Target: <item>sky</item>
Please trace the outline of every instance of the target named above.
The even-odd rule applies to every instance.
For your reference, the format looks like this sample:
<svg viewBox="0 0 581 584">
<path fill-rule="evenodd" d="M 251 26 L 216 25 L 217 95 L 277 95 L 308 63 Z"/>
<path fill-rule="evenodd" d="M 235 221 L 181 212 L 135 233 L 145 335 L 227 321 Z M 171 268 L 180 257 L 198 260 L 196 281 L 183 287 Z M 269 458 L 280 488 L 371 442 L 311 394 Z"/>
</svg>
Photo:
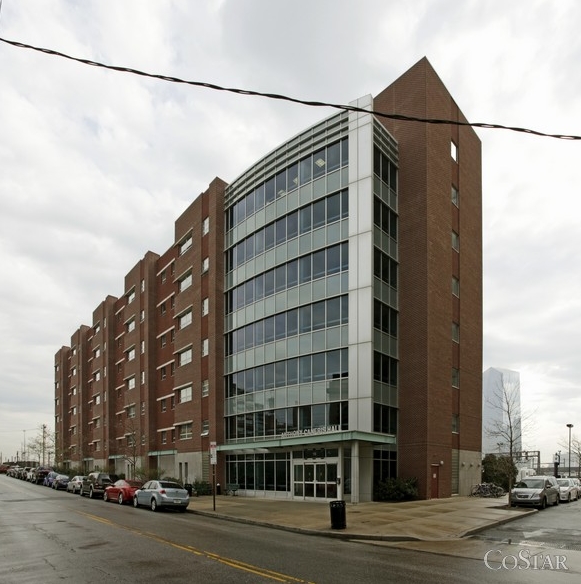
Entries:
<svg viewBox="0 0 581 584">
<path fill-rule="evenodd" d="M 0 454 L 8 460 L 45 424 L 54 428 L 54 355 L 81 324 L 92 324 L 92 312 L 107 295 L 122 296 L 124 276 L 149 250 L 162 254 L 173 242 L 174 221 L 216 175 L 230 183 L 259 158 L 310 125 L 337 112 L 330 108 L 318 108 L 176 84 L 94 67 L 0 42 Z M 578 30 L 581 6 L 577 0 L 387 0 L 3 0 L 0 13 L 0 38 L 55 50 L 73 56 L 152 73 L 311 100 L 346 104 L 366 94 L 376 95 L 425 55 L 469 121 L 528 128 L 551 134 L 581 135 L 581 37 Z M 545 463 L 568 442 L 568 423 L 574 424 L 573 437 L 581 437 L 581 205 L 578 191 L 581 143 L 500 130 L 478 129 L 483 157 L 484 368 L 501 367 L 520 372 L 522 406 L 528 421 L 522 447 L 540 452 Z"/>
</svg>

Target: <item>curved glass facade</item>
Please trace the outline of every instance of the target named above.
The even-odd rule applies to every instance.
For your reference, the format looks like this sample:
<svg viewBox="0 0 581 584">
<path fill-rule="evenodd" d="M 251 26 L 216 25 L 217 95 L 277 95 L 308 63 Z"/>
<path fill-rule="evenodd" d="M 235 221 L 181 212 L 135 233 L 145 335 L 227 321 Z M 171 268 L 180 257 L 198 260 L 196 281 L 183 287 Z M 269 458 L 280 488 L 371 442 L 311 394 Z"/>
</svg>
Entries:
<svg viewBox="0 0 581 584">
<path fill-rule="evenodd" d="M 354 123 L 353 114 L 341 113 L 300 134 L 264 158 L 226 189 L 225 295 L 225 429 L 228 481 L 240 484 L 240 488 L 291 492 L 296 497 L 337 497 L 337 476 L 351 477 L 352 444 L 344 439 L 350 431 L 386 435 L 376 439 L 379 445 L 378 459 L 393 461 L 397 414 L 397 146 L 385 130 L 366 115 L 368 135 Z M 306 436 L 329 442 L 330 448 L 304 448 Z M 366 163 L 365 177 L 360 176 L 363 159 Z M 324 457 L 316 465 L 308 457 Z M 351 479 L 344 488 L 348 495 Z"/>
</svg>

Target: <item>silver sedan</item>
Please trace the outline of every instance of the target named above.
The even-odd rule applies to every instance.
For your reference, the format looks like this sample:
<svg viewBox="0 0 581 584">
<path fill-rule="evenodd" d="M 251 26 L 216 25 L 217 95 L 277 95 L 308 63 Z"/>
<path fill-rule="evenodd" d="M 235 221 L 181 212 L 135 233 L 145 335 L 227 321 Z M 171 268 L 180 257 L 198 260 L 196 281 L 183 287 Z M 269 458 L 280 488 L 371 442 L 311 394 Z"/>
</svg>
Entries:
<svg viewBox="0 0 581 584">
<path fill-rule="evenodd" d="M 141 489 L 137 490 L 134 495 L 133 502 L 135 508 L 142 506 L 148 506 L 152 511 L 156 511 L 161 508 L 175 508 L 183 512 L 185 512 L 189 504 L 189 494 L 181 485 L 173 481 L 159 480 L 153 480 L 145 483 Z"/>
<path fill-rule="evenodd" d="M 558 478 L 557 481 L 559 488 L 561 501 L 571 502 L 573 500 L 578 500 L 579 496 L 578 488 L 574 480 L 569 478 Z"/>
</svg>

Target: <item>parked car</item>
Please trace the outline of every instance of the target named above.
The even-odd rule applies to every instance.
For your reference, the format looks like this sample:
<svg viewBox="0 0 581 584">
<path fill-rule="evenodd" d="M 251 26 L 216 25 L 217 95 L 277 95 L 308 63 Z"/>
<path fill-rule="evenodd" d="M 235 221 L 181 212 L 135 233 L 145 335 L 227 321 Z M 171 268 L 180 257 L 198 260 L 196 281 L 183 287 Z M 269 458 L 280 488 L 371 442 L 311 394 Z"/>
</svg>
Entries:
<svg viewBox="0 0 581 584">
<path fill-rule="evenodd" d="M 573 500 L 578 500 L 579 496 L 579 491 L 578 487 L 575 482 L 575 479 L 567 478 L 558 478 L 557 481 L 559 488 L 561 501 L 571 502 Z"/>
<path fill-rule="evenodd" d="M 113 484 L 106 487 L 103 497 L 105 501 L 115 501 L 122 505 L 127 502 L 132 503 L 134 498 L 134 492 L 143 487 L 143 481 L 120 479 Z"/>
<path fill-rule="evenodd" d="M 66 489 L 67 492 L 71 492 L 74 494 L 80 494 L 82 485 L 82 481 L 87 477 L 80 475 L 75 475 L 68 483 Z"/>
<path fill-rule="evenodd" d="M 70 477 L 67 475 L 62 474 L 58 474 L 53 480 L 52 484 L 52 488 L 56 490 L 63 489 L 61 490 L 66 490 Z"/>
<path fill-rule="evenodd" d="M 92 472 L 83 479 L 81 486 L 81 496 L 87 495 L 91 498 L 99 497 L 102 498 L 106 487 L 113 482 L 108 473 L 98 472 Z"/>
<path fill-rule="evenodd" d="M 141 505 L 149 506 L 152 511 L 156 511 L 161 508 L 175 508 L 185 513 L 189 503 L 189 496 L 187 490 L 183 488 L 180 484 L 175 482 L 162 480 L 153 480 L 148 482 L 135 492 L 133 502 L 135 509 Z"/>
<path fill-rule="evenodd" d="M 24 479 L 25 480 L 28 482 L 33 482 L 34 472 L 35 474 L 36 467 L 29 467 L 25 474 Z"/>
<path fill-rule="evenodd" d="M 59 474 L 55 471 L 50 471 L 45 477 L 42 484 L 48 487 L 52 487 L 54 479 Z"/>
<path fill-rule="evenodd" d="M 33 470 L 33 477 L 32 482 L 39 484 L 44 484 L 44 480 L 49 473 L 54 470 L 50 467 L 46 466 L 40 466 Z"/>
<path fill-rule="evenodd" d="M 4 464 L 0 464 L 0 474 L 7 474 L 8 468 L 9 470 L 9 466 Z"/>
<path fill-rule="evenodd" d="M 560 498 L 559 488 L 556 477 L 551 476 L 534 476 L 527 477 L 518 482 L 511 491 L 510 498 L 510 506 L 534 506 L 544 510 L 548 504 L 558 505 Z"/>
</svg>

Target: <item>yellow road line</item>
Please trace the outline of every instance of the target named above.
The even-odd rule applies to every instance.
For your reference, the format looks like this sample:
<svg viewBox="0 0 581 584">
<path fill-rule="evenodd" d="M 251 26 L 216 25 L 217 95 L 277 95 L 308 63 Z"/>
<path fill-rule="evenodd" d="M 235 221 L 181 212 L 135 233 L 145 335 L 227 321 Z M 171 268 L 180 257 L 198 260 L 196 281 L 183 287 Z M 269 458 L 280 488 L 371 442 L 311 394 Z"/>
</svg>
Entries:
<svg viewBox="0 0 581 584">
<path fill-rule="evenodd" d="M 234 559 L 221 556 L 215 553 L 197 549 L 191 546 L 179 544 L 175 542 L 161 537 L 153 533 L 140 530 L 122 525 L 101 517 L 80 511 L 74 511 L 85 517 L 109 526 L 125 530 L 139 536 L 148 538 L 155 541 L 195 555 L 202 556 L 207 559 L 215 561 L 236 569 L 254 574 L 266 578 L 280 582 L 295 582 L 305 584 L 313 584 L 315 583 L 271 570 L 259 567 Z"/>
</svg>

